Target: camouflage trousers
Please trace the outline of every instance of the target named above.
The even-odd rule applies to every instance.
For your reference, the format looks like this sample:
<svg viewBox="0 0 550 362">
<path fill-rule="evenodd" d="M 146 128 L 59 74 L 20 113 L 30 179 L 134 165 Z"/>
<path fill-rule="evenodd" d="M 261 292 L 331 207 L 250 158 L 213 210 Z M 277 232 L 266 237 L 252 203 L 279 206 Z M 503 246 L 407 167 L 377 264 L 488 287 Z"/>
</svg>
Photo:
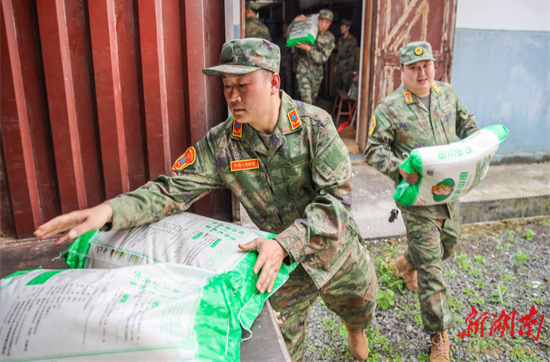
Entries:
<svg viewBox="0 0 550 362">
<path fill-rule="evenodd" d="M 374 267 L 367 250 L 357 239 L 352 247 L 350 255 L 339 270 L 335 274 L 321 289 L 317 288 L 312 280 L 300 264 L 292 273 L 288 281 L 275 293 L 269 299 L 274 310 L 278 312 L 285 318 L 286 324 L 281 330 L 287 346 L 293 361 L 299 361 L 303 359 L 304 351 L 305 327 L 309 308 L 320 295 L 329 309 L 344 319 L 347 323 L 356 327 L 365 329 L 371 324 L 374 318 L 378 289 L 378 285 Z"/>
<path fill-rule="evenodd" d="M 337 67 L 334 80 L 334 84 L 337 89 L 340 89 L 345 91 L 348 92 L 350 87 L 351 83 L 350 75 L 353 70 L 352 66 L 348 68 L 342 67 Z"/>
<path fill-rule="evenodd" d="M 307 68 L 300 63 L 297 68 L 296 77 L 299 95 L 302 102 L 314 105 L 324 76 L 322 66 L 316 67 Z"/>
<path fill-rule="evenodd" d="M 447 211 L 447 205 L 422 206 L 423 212 L 419 214 L 408 212 L 406 208 L 401 209 L 407 232 L 408 249 L 404 252 L 404 257 L 416 267 L 418 280 L 418 293 L 422 320 L 425 331 L 430 334 L 448 329 L 452 319 L 451 312 L 446 300 L 446 286 L 443 279 L 443 261 L 453 255 L 453 251 L 459 240 L 458 206 L 451 212 L 452 218 Z"/>
</svg>

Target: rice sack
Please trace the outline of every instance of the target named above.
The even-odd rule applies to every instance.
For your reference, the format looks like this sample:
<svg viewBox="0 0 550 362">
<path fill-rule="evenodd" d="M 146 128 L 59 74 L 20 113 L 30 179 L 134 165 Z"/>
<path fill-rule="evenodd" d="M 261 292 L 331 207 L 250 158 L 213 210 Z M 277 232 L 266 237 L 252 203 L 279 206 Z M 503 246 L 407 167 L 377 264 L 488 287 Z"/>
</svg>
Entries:
<svg viewBox="0 0 550 362">
<path fill-rule="evenodd" d="M 392 198 L 403 205 L 423 206 L 446 203 L 456 200 L 474 188 L 486 176 L 491 158 L 494 156 L 501 142 L 507 138 L 509 132 L 504 125 L 494 125 L 486 127 L 464 139 L 458 142 L 440 146 L 426 147 L 415 149 L 410 153 L 407 159 L 400 167 L 409 173 L 418 172 L 420 177 L 417 183 L 410 185 L 404 179 L 399 183 Z"/>
<path fill-rule="evenodd" d="M 313 45 L 317 36 L 318 32 L 318 14 L 307 15 L 308 21 L 306 22 L 295 22 L 289 31 L 289 35 L 287 39 L 287 46 L 290 47 L 296 46 L 297 42 Z"/>
<path fill-rule="evenodd" d="M 271 238 L 276 235 L 186 212 L 170 215 L 157 222 L 126 229 L 116 230 L 107 232 L 93 231 L 85 234 L 76 239 L 66 251 L 61 254 L 70 268 L 115 268 L 134 265 L 141 265 L 157 263 L 174 263 L 186 265 L 210 271 L 216 274 L 220 274 L 232 271 L 237 272 L 241 277 L 241 298 L 245 307 L 239 314 L 244 329 L 249 331 L 252 324 L 261 311 L 265 300 L 269 297 L 268 293 L 259 294 L 255 286 L 259 276 L 252 272 L 258 255 L 256 251 L 244 252 L 238 248 L 238 244 L 243 244 L 258 238 Z M 284 283 L 296 265 L 288 266 L 283 263 L 275 284 L 273 292 Z"/>
<path fill-rule="evenodd" d="M 36 270 L 25 273 L 17 273 L 0 280 L 0 359 L 14 361 L 69 359 L 73 361 L 106 360 L 119 360 L 240 361 L 241 330 L 239 323 L 239 311 L 243 308 L 239 285 L 244 282 L 238 272 L 230 272 L 218 275 L 210 271 L 177 264 L 160 264 L 140 265 L 115 269 L 90 269 Z"/>
</svg>

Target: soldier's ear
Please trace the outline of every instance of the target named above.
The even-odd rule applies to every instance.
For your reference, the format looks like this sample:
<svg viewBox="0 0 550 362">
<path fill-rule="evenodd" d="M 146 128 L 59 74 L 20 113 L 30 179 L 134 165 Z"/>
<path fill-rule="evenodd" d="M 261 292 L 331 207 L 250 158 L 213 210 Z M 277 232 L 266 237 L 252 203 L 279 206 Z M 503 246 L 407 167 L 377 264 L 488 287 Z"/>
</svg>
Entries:
<svg viewBox="0 0 550 362">
<path fill-rule="evenodd" d="M 274 73 L 274 71 L 271 75 L 270 79 L 271 89 L 271 93 L 272 95 L 278 93 L 280 86 L 280 77 L 278 73 Z"/>
</svg>

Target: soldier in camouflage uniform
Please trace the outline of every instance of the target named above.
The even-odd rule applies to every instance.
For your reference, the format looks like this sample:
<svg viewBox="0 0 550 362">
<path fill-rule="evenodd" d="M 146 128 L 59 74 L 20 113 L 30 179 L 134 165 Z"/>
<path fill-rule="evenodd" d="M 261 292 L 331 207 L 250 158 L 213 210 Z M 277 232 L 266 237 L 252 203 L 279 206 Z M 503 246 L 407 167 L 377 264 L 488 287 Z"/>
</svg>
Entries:
<svg viewBox="0 0 550 362">
<path fill-rule="evenodd" d="M 336 48 L 337 52 L 335 68 L 334 67 L 335 75 L 335 85 L 337 89 L 341 89 L 348 92 L 351 82 L 350 77 L 354 69 L 355 61 L 355 56 L 357 45 L 357 40 L 350 32 L 351 21 L 344 19 L 341 22 L 340 29 L 342 34 L 338 41 Z"/>
<path fill-rule="evenodd" d="M 348 330 L 350 350 L 360 360 L 368 357 L 368 343 L 364 330 L 373 321 L 378 288 L 375 272 L 367 250 L 362 243 L 358 227 L 351 212 L 351 166 L 346 147 L 338 135 L 330 116 L 321 109 L 292 99 L 279 88 L 279 47 L 259 38 L 235 40 L 224 44 L 220 59 L 221 65 L 202 70 L 205 74 L 222 78 L 225 98 L 232 113 L 226 121 L 211 129 L 204 138 L 184 153 L 174 164 L 172 176 L 162 175 L 133 192 L 123 194 L 96 207 L 60 216 L 40 227 L 34 234 L 42 239 L 59 232 L 71 230 L 55 242 L 61 242 L 110 223 L 114 230 L 157 221 L 168 215 L 186 210 L 192 203 L 215 189 L 228 188 L 236 195 L 253 221 L 261 230 L 277 234 L 274 239 L 256 239 L 240 247 L 244 250 L 258 249 L 259 253 L 254 272 L 261 272 L 256 286 L 260 292 L 271 292 L 278 271 L 283 262 L 299 264 L 287 282 L 271 296 L 272 307 L 287 320 L 282 332 L 293 360 L 300 360 L 304 352 L 305 323 L 310 305 L 321 295 L 328 307 L 342 318 Z"/>
<path fill-rule="evenodd" d="M 319 12 L 318 20 L 319 26 L 319 31 L 317 36 L 313 45 L 299 42 L 296 47 L 297 49 L 294 60 L 296 64 L 296 77 L 298 85 L 298 91 L 303 102 L 311 104 L 315 104 L 319 89 L 324 76 L 323 66 L 328 60 L 335 46 L 335 37 L 328 29 L 332 23 L 333 17 L 332 11 L 324 9 Z M 290 26 L 290 30 L 296 21 L 307 21 L 307 19 L 303 14 L 294 19 Z"/>
<path fill-rule="evenodd" d="M 261 38 L 266 40 L 271 41 L 270 33 L 266 25 L 265 25 L 259 20 L 257 16 L 259 9 L 259 4 L 254 1 L 247 1 L 245 5 L 246 10 L 245 11 L 246 22 L 245 23 L 245 33 L 247 38 Z"/>
<path fill-rule="evenodd" d="M 378 103 L 369 127 L 369 138 L 365 155 L 367 162 L 394 180 L 397 185 L 403 177 L 410 184 L 416 183 L 419 177 L 418 173 L 409 174 L 399 167 L 414 148 L 449 144 L 456 141 L 456 136 L 464 138 L 479 130 L 473 115 L 468 114 L 467 109 L 457 96 L 450 85 L 442 82 L 434 82 L 434 68 L 432 50 L 428 42 L 413 42 L 402 47 L 399 52 L 403 84 L 390 95 Z M 408 288 L 418 292 L 424 329 L 431 334 L 432 346 L 431 361 L 449 361 L 449 342 L 447 330 L 451 321 L 451 314 L 446 301 L 446 288 L 443 278 L 443 261 L 451 256 L 459 235 L 459 203 L 455 201 L 447 204 L 428 206 L 406 206 L 398 204 L 401 209 L 407 231 L 408 247 L 403 256 L 396 259 L 396 266 L 403 273 Z"/>
</svg>

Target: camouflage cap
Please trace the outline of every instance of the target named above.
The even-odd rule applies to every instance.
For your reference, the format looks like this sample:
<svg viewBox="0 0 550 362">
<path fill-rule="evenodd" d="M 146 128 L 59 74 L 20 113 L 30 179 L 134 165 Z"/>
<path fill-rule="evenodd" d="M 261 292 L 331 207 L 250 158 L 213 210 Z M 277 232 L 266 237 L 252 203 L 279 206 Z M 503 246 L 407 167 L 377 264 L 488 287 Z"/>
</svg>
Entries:
<svg viewBox="0 0 550 362">
<path fill-rule="evenodd" d="M 321 18 L 330 20 L 331 22 L 333 19 L 334 15 L 332 11 L 327 9 L 323 9 L 319 11 L 319 14 L 318 18 L 321 19 Z"/>
<path fill-rule="evenodd" d="M 351 27 L 351 21 L 347 19 L 343 19 L 340 21 L 340 25 L 344 25 L 350 27 Z"/>
<path fill-rule="evenodd" d="M 246 9 L 253 9 L 251 10 L 258 11 L 260 9 L 260 5 L 255 1 L 246 1 L 245 6 Z"/>
<path fill-rule="evenodd" d="M 280 48 L 276 45 L 264 39 L 256 38 L 246 38 L 244 39 L 238 39 L 228 42 L 223 45 L 220 57 L 220 65 L 201 70 L 205 75 L 212 76 L 217 76 L 221 73 L 238 74 L 246 74 L 261 69 L 268 70 L 279 74 L 280 54 Z"/>
<path fill-rule="evenodd" d="M 426 60 L 435 60 L 435 58 L 433 57 L 431 45 L 427 42 L 420 41 L 410 43 L 400 48 L 399 53 L 399 57 L 401 65 L 408 65 L 419 61 Z"/>
</svg>

